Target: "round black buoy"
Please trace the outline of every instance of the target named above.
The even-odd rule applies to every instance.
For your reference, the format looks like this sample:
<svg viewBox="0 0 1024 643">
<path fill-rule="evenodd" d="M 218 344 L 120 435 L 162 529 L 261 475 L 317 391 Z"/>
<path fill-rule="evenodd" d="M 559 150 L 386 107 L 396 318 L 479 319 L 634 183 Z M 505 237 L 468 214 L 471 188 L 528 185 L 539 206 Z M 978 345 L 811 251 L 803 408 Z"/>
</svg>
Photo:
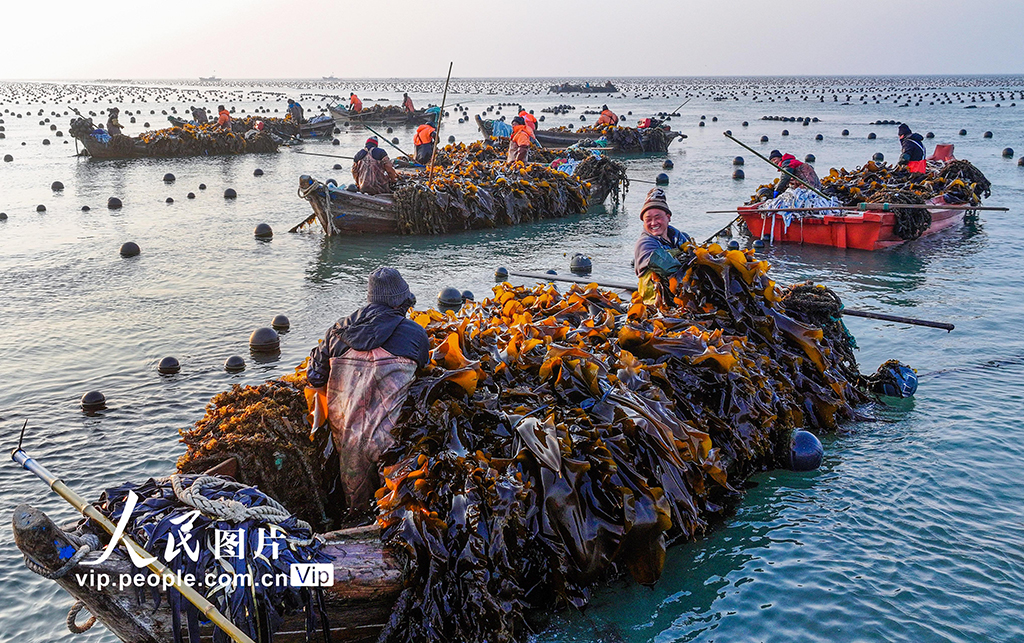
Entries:
<svg viewBox="0 0 1024 643">
<path fill-rule="evenodd" d="M 816 159 L 815 155 L 810 153 L 805 156 L 805 163 L 815 163 Z"/>
<path fill-rule="evenodd" d="M 187 195 L 188 200 L 189 199 L 193 199 L 197 197 L 196 196 L 193 192 L 189 192 Z"/>
<path fill-rule="evenodd" d="M 967 131 L 966 129 L 963 129 L 959 130 L 959 135 L 961 136 L 965 136 L 967 135 Z"/>
<path fill-rule="evenodd" d="M 232 373 L 236 373 L 245 370 L 246 365 L 244 360 L 241 356 L 236 355 L 228 357 L 225 361 L 224 366 L 225 371 Z"/>
<path fill-rule="evenodd" d="M 1002 152 L 1002 156 L 1005 158 L 1012 158 L 1014 155 L 1014 151 L 1012 148 L 1006 147 Z"/>
<path fill-rule="evenodd" d="M 735 180 L 741 180 L 745 179 L 745 175 L 742 169 L 736 168 L 732 174 L 732 178 Z"/>
<path fill-rule="evenodd" d="M 816 470 L 820 465 L 823 458 L 823 447 L 817 437 L 812 433 L 802 430 L 797 430 L 793 432 L 790 444 L 789 457 L 789 468 L 794 471 L 802 472 Z"/>
<path fill-rule="evenodd" d="M 669 182 L 669 178 L 667 174 L 663 173 L 659 173 L 655 180 L 656 185 L 667 185 Z"/>
<path fill-rule="evenodd" d="M 926 139 L 933 139 L 934 137 L 934 133 L 930 132 L 927 132 L 925 136 Z"/>
<path fill-rule="evenodd" d="M 991 139 L 993 137 L 993 133 L 990 131 L 985 131 L 983 134 L 983 138 L 987 139 Z"/>
<path fill-rule="evenodd" d="M 849 131 L 848 129 L 844 129 L 841 133 L 842 136 L 847 136 L 849 135 Z"/>
<path fill-rule="evenodd" d="M 340 145 L 340 140 L 338 139 L 333 139 L 332 144 L 332 145 L 336 146 Z"/>
<path fill-rule="evenodd" d="M 705 122 L 703 121 L 699 121 L 698 126 L 701 127 L 705 127 Z"/>
<path fill-rule="evenodd" d="M 823 141 L 823 136 L 822 134 L 818 134 L 815 136 L 815 140 L 818 141 Z"/>
<path fill-rule="evenodd" d="M 272 229 L 270 225 L 265 223 L 258 223 L 254 230 L 254 236 L 259 239 L 269 239 L 273 237 L 273 233 Z"/>
<path fill-rule="evenodd" d="M 876 152 L 872 157 L 872 160 L 875 161 L 880 162 L 884 161 L 884 154 L 880 152 Z"/>
<path fill-rule="evenodd" d="M 290 322 L 287 316 L 280 314 L 274 317 L 271 322 L 271 325 L 274 330 L 281 332 L 287 332 L 290 328 Z"/>
<path fill-rule="evenodd" d="M 224 193 L 224 198 L 227 199 L 234 199 L 238 196 L 235 190 L 231 188 L 227 188 Z"/>
<path fill-rule="evenodd" d="M 262 176 L 264 175 L 264 171 L 260 168 L 256 168 L 253 172 L 253 176 L 258 177 Z"/>
<path fill-rule="evenodd" d="M 392 127 L 388 127 L 386 130 L 386 133 L 393 133 L 393 131 L 394 131 Z"/>
<path fill-rule="evenodd" d="M 740 245 L 738 241 L 734 239 L 730 240 L 727 246 L 728 250 L 738 250 L 740 249 Z"/>
<path fill-rule="evenodd" d="M 64 189 L 64 185 L 62 182 L 58 181 L 54 181 L 51 185 L 51 190 L 56 192 L 57 191 L 61 191 Z"/>
<path fill-rule="evenodd" d="M 674 164 L 672 160 L 670 159 L 666 159 L 663 163 L 663 169 L 668 170 L 670 170 L 674 168 Z"/>
<path fill-rule="evenodd" d="M 36 206 L 36 211 L 41 213 L 46 211 L 46 206 L 42 204 L 40 204 Z"/>
<path fill-rule="evenodd" d="M 399 138 L 397 137 L 393 137 L 391 140 L 392 144 L 397 145 L 399 144 Z"/>
<path fill-rule="evenodd" d="M 756 250 L 763 250 L 765 247 L 765 242 L 761 239 L 755 239 L 752 243 L 752 247 Z"/>
<path fill-rule="evenodd" d="M 5 221 L 8 219 L 8 215 L 4 212 L 0 212 L 0 221 Z"/>
<path fill-rule="evenodd" d="M 578 253 L 570 259 L 570 269 L 574 274 L 583 275 L 590 274 L 592 271 L 592 259 L 588 256 Z"/>
<path fill-rule="evenodd" d="M 129 241 L 122 244 L 119 252 L 122 257 L 132 257 L 136 256 L 140 254 L 140 248 L 135 242 Z"/>
<path fill-rule="evenodd" d="M 766 143 L 770 141 L 769 140 L 768 136 L 764 135 L 760 138 L 760 142 L 762 143 Z"/>
<path fill-rule="evenodd" d="M 872 132 L 873 133 L 869 133 L 867 137 L 869 141 L 870 140 L 875 140 L 876 138 L 876 134 Z"/>
<path fill-rule="evenodd" d="M 104 409 L 106 405 L 106 399 L 102 392 L 98 391 L 90 391 L 83 395 L 80 402 L 82 410 L 88 412 L 92 412 Z"/>
<path fill-rule="evenodd" d="M 496 282 L 503 282 L 508 280 L 509 274 L 507 268 L 502 267 L 498 267 L 495 271 L 494 277 Z"/>
<path fill-rule="evenodd" d="M 460 290 L 452 287 L 444 287 L 439 293 L 437 298 L 438 310 L 442 312 L 449 310 L 456 312 L 462 307 L 462 294 Z"/>
<path fill-rule="evenodd" d="M 205 183 L 201 183 L 198 185 L 198 189 L 201 190 L 206 190 L 207 188 L 206 184 Z"/>
<path fill-rule="evenodd" d="M 173 183 L 176 179 L 175 175 L 172 173 L 166 173 L 163 178 L 164 183 Z"/>
<path fill-rule="evenodd" d="M 335 170 L 342 170 L 343 168 L 341 164 L 337 163 L 335 163 L 332 169 Z"/>
<path fill-rule="evenodd" d="M 15 159 L 14 158 L 11 154 L 8 154 L 4 155 L 3 160 L 6 162 L 11 162 Z"/>
<path fill-rule="evenodd" d="M 781 132 L 782 137 L 783 136 L 787 136 L 789 135 L 789 131 L 785 129 Z"/>
<path fill-rule="evenodd" d="M 169 204 L 173 204 L 174 203 L 174 199 L 172 197 L 168 197 L 165 199 L 165 203 Z"/>
<path fill-rule="evenodd" d="M 1018 159 L 1017 165 L 1021 167 L 1024 167 L 1024 157 L 1022 157 Z"/>
<path fill-rule="evenodd" d="M 454 135 L 450 135 L 448 138 L 448 143 L 451 144 L 455 143 L 456 139 Z"/>
<path fill-rule="evenodd" d="M 735 166 L 743 166 L 745 162 L 743 157 L 741 156 L 735 156 L 732 163 Z"/>
<path fill-rule="evenodd" d="M 249 339 L 250 351 L 254 353 L 273 353 L 279 351 L 280 345 L 280 341 L 279 334 L 272 328 L 266 327 L 262 327 L 253 331 Z"/>
<path fill-rule="evenodd" d="M 91 210 L 90 206 L 86 205 L 84 205 L 81 207 L 81 211 L 86 212 L 90 211 Z"/>
<path fill-rule="evenodd" d="M 465 303 L 467 301 L 475 301 L 474 294 L 469 290 L 463 290 L 461 294 L 462 301 Z"/>
<path fill-rule="evenodd" d="M 172 356 L 167 356 L 161 360 L 158 366 L 158 372 L 162 374 L 177 374 L 180 370 L 180 365 L 178 360 Z"/>
<path fill-rule="evenodd" d="M 108 209 L 120 209 L 123 205 L 121 200 L 116 197 L 109 197 L 107 204 Z"/>
</svg>

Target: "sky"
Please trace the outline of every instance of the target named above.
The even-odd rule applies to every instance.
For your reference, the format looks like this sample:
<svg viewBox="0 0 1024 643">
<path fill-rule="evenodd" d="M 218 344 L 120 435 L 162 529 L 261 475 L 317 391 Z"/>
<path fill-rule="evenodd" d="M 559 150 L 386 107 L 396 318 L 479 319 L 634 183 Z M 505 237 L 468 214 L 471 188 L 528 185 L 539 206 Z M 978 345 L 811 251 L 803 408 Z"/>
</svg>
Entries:
<svg viewBox="0 0 1024 643">
<path fill-rule="evenodd" d="M 176 0 L 93 3 L 47 0 L 38 5 L 22 1 L 6 3 L 2 13 L 0 45 L 0 79 L 169 79 L 216 75 L 222 78 L 443 78 L 451 60 L 454 77 L 596 77 L 758 75 L 1024 74 L 1024 3 L 1020 0 L 987 1 L 831 0 L 665 0 L 658 2 L 623 0 L 487 2 L 483 0 L 387 1 Z"/>
</svg>

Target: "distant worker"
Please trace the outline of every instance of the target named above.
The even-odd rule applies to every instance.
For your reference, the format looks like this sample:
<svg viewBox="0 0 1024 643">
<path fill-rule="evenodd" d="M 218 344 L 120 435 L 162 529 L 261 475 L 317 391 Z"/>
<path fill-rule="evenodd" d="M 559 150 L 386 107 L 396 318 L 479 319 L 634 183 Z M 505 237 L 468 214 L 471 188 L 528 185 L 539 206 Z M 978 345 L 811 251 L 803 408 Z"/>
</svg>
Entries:
<svg viewBox="0 0 1024 643">
<path fill-rule="evenodd" d="M 118 120 L 119 112 L 119 108 L 113 107 L 108 110 L 109 115 L 106 126 L 107 131 L 111 137 L 122 134 L 122 130 Z"/>
<path fill-rule="evenodd" d="M 391 183 L 398 180 L 398 176 L 386 151 L 378 147 L 378 138 L 371 137 L 366 140 L 365 147 L 357 152 L 353 158 L 352 174 L 356 182 L 359 191 L 368 195 L 385 194 L 391 192 Z"/>
<path fill-rule="evenodd" d="M 536 117 L 531 113 L 524 110 L 521 110 L 518 115 L 520 117 L 524 119 L 524 122 L 530 130 L 531 134 L 534 138 L 536 140 L 535 134 L 537 129 L 538 122 Z"/>
<path fill-rule="evenodd" d="M 424 165 L 428 163 L 432 158 L 436 137 L 436 129 L 429 123 L 424 123 L 418 127 L 414 137 L 415 153 L 415 159 L 417 163 Z"/>
<path fill-rule="evenodd" d="M 821 190 L 821 184 L 813 168 L 809 164 L 798 161 L 792 154 L 783 154 L 778 150 L 773 150 L 768 157 L 770 161 L 779 167 L 780 171 L 785 170 L 775 188 L 773 198 L 788 189 L 791 179 L 790 173 L 798 178 L 798 187 L 802 187 L 806 184 L 817 190 Z"/>
<path fill-rule="evenodd" d="M 194 121 L 198 124 L 207 124 L 209 121 L 207 113 L 205 109 L 201 107 L 193 107 L 191 110 L 192 117 Z"/>
<path fill-rule="evenodd" d="M 507 162 L 511 164 L 517 161 L 527 162 L 531 141 L 534 137 L 522 117 L 518 116 L 512 119 L 513 131 L 510 140 L 507 158 Z"/>
<path fill-rule="evenodd" d="M 910 128 L 905 124 L 900 124 L 898 130 L 898 136 L 901 143 L 902 152 L 897 165 L 905 165 L 910 172 L 915 173 L 923 173 L 927 172 L 926 151 L 923 137 L 917 133 L 912 133 Z"/>
<path fill-rule="evenodd" d="M 403 93 L 403 101 L 402 105 L 405 112 L 410 114 L 416 112 L 411 98 L 407 93 Z"/>
<path fill-rule="evenodd" d="M 363 107 L 362 102 L 353 91 L 350 95 L 350 108 L 352 112 L 358 113 L 362 111 Z"/>
<path fill-rule="evenodd" d="M 292 121 L 297 125 L 301 125 L 304 120 L 303 113 L 303 109 L 299 103 L 290 99 L 288 101 L 287 115 L 291 116 Z"/>
<path fill-rule="evenodd" d="M 688 235 L 669 225 L 672 213 L 667 203 L 667 198 L 663 188 L 653 188 L 648 193 L 639 214 L 643 227 L 643 231 L 635 246 L 634 255 L 634 266 L 637 277 L 642 276 L 645 271 L 650 270 L 662 277 L 672 276 L 681 264 L 676 258 L 682 245 L 692 239 Z"/>
<path fill-rule="evenodd" d="M 619 122 L 619 118 L 613 111 L 609 109 L 607 105 L 602 105 L 602 111 L 596 122 L 597 126 L 606 125 L 615 126 Z"/>
<path fill-rule="evenodd" d="M 227 110 L 224 105 L 218 105 L 218 117 L 217 126 L 224 128 L 231 128 L 231 118 L 230 114 Z"/>
<path fill-rule="evenodd" d="M 325 339 L 312 350 L 307 368 L 307 400 L 312 411 L 314 428 L 326 424 L 331 432 L 331 441 L 340 461 L 341 484 L 349 520 L 371 513 L 374 495 L 382 482 L 378 472 L 378 457 L 395 442 L 391 432 L 399 417 L 410 388 L 418 373 L 429 361 L 429 342 L 424 328 L 407 318 L 407 313 L 417 300 L 397 269 L 382 266 L 370 274 L 367 292 L 368 304 L 336 323 L 327 331 Z"/>
</svg>

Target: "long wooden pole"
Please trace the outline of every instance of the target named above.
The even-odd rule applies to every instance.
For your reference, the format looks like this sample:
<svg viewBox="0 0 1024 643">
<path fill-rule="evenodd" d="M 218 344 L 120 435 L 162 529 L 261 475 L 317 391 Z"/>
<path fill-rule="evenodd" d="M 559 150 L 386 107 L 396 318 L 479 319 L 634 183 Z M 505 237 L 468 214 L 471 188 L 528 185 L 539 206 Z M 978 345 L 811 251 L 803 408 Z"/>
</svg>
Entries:
<svg viewBox="0 0 1024 643">
<path fill-rule="evenodd" d="M 530 278 L 545 281 L 558 281 L 581 284 L 595 284 L 602 287 L 634 291 L 638 290 L 638 284 L 614 282 L 598 282 L 592 279 L 555 275 L 544 273 L 539 273 L 516 271 L 509 271 L 508 275 Z M 890 321 L 907 324 L 936 328 L 951 331 L 955 328 L 953 324 L 931 321 L 847 308 L 843 308 L 839 313 L 846 315 Z"/>
<path fill-rule="evenodd" d="M 441 106 L 438 115 L 437 126 L 435 130 L 437 138 L 433 147 L 432 154 L 428 170 L 428 188 L 432 187 L 432 178 L 437 152 L 440 142 L 440 130 L 442 119 L 444 115 L 444 110 L 453 64 L 451 60 L 444 88 Z"/>
<path fill-rule="evenodd" d="M 826 199 L 830 198 L 819 190 L 808 184 L 797 176 L 785 169 L 778 166 L 769 159 L 747 145 L 737 139 L 728 133 L 723 132 L 723 135 L 737 143 L 777 169 L 806 187 L 813 192 Z"/>
<path fill-rule="evenodd" d="M 44 482 L 58 495 L 70 504 L 83 515 L 95 521 L 113 537 L 117 527 L 91 504 L 67 486 L 64 482 L 27 454 L 20 446 L 10 454 L 13 460 Z M 211 621 L 237 643 L 255 643 L 243 632 L 200 593 L 194 588 L 182 582 L 178 575 L 158 560 L 154 561 L 146 566 L 175 589 L 199 610 L 201 614 Z M 121 543 L 142 558 L 153 558 L 143 548 L 127 535 L 122 534 Z"/>
<path fill-rule="evenodd" d="M 384 140 L 387 144 L 391 146 L 406 156 L 410 156 L 406 152 L 393 143 L 388 139 L 367 125 L 364 125 L 364 127 L 378 137 Z"/>
</svg>

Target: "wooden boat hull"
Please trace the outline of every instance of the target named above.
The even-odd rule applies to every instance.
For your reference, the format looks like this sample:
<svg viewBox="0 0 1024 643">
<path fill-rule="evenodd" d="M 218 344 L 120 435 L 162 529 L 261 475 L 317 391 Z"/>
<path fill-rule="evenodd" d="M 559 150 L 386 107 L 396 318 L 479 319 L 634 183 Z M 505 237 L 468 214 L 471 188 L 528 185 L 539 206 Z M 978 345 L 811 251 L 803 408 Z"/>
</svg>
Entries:
<svg viewBox="0 0 1024 643">
<path fill-rule="evenodd" d="M 367 110 L 358 113 L 329 107 L 330 113 L 336 123 L 343 125 L 356 124 L 379 125 L 404 125 L 409 126 L 418 125 L 429 122 L 433 122 L 434 118 L 433 114 L 428 114 L 425 109 L 417 110 L 410 114 L 385 114 L 377 113 Z"/>
<path fill-rule="evenodd" d="M 375 526 L 337 531 L 319 536 L 325 543 L 323 551 L 331 558 L 334 566 L 334 585 L 325 589 L 325 604 L 333 641 L 374 641 L 387 620 L 404 585 L 405 575 L 398 562 L 383 546 Z M 55 581 L 121 640 L 127 643 L 173 643 L 172 615 L 167 599 L 155 606 L 148 591 L 140 604 L 134 587 L 119 589 L 116 581 L 142 573 L 119 548 L 103 564 L 83 565 L 99 558 L 100 552 L 91 552 L 76 566 Z M 61 548 L 75 545 L 66 531 L 57 526 L 43 512 L 28 505 L 20 505 L 15 509 L 12 524 L 16 543 L 21 551 L 52 571 L 59 569 L 67 557 L 61 558 Z M 285 616 L 283 625 L 274 635 L 274 640 L 284 643 L 299 643 L 307 640 L 304 614 Z M 87 579 L 101 576 L 114 580 L 111 585 L 101 588 Z M 203 639 L 208 640 L 211 633 L 209 625 Z"/>
<path fill-rule="evenodd" d="M 755 206 L 740 207 L 740 215 L 754 237 L 784 243 L 799 243 L 873 251 L 894 247 L 906 243 L 894 231 L 895 214 L 884 212 L 859 212 L 842 216 L 806 217 L 799 219 L 794 218 L 792 224 L 787 228 L 782 216 L 774 216 L 770 213 L 760 214 Z M 964 216 L 965 210 L 944 209 L 941 203 L 935 203 L 935 209 L 929 208 L 932 219 L 931 225 L 921 236 L 934 234 L 957 224 Z"/>
<path fill-rule="evenodd" d="M 102 143 L 91 136 L 87 136 L 75 139 L 80 142 L 91 157 L 99 159 L 124 159 L 141 158 L 147 156 L 145 146 L 138 142 L 131 151 L 126 153 L 125 151 L 111 149 L 107 144 Z"/>
</svg>

